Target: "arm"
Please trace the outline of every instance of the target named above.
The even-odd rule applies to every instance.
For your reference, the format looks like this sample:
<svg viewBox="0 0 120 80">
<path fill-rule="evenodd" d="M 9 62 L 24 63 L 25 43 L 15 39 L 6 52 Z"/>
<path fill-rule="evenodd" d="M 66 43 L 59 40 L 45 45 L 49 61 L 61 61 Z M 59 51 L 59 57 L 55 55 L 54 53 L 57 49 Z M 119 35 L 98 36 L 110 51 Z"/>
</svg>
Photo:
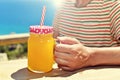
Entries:
<svg viewBox="0 0 120 80">
<path fill-rule="evenodd" d="M 55 60 L 57 64 L 58 62 L 59 67 L 63 69 L 64 70 L 71 70 L 69 71 L 79 69 L 85 67 L 91 66 L 104 65 L 120 65 L 120 47 L 111 47 L 95 48 L 87 47 L 81 44 L 77 39 L 68 37 L 60 37 L 56 38 L 60 41 L 60 44 L 56 44 L 55 49 Z"/>
<path fill-rule="evenodd" d="M 92 53 L 91 58 L 91 64 L 92 66 L 99 65 L 120 65 L 120 47 L 110 47 L 106 48 L 91 48 L 92 50 L 92 52 L 91 55 Z"/>
</svg>

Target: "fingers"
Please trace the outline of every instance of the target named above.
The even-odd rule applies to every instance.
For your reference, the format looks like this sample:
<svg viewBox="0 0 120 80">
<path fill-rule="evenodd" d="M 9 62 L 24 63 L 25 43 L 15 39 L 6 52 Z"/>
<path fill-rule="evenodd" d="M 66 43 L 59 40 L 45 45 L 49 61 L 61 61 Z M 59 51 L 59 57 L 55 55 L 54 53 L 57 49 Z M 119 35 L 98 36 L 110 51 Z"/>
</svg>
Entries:
<svg viewBox="0 0 120 80">
<path fill-rule="evenodd" d="M 73 71 L 72 70 L 70 67 L 66 66 L 60 66 L 61 69 L 69 71 Z"/>
<path fill-rule="evenodd" d="M 72 57 L 72 55 L 68 53 L 63 53 L 54 51 L 56 52 L 54 54 L 55 58 L 65 59 L 63 60 L 69 60 L 70 61 Z"/>
<path fill-rule="evenodd" d="M 60 43 L 65 44 L 69 44 L 70 45 L 80 43 L 77 39 L 69 37 L 57 37 L 58 41 L 60 41 Z"/>
<path fill-rule="evenodd" d="M 63 66 L 69 65 L 69 63 L 72 57 L 71 54 L 58 52 L 55 52 L 54 56 L 55 54 L 55 59 L 56 63 L 58 63 L 60 65 L 65 65 Z"/>
<path fill-rule="evenodd" d="M 57 44 L 55 47 L 55 51 L 60 52 L 71 53 L 71 51 L 72 47 L 70 45 L 64 44 Z"/>
<path fill-rule="evenodd" d="M 69 67 L 70 66 L 61 65 L 58 64 L 58 68 L 64 70 L 68 71 L 72 71 L 75 70 Z"/>
<path fill-rule="evenodd" d="M 61 44 L 56 44 L 55 49 L 55 54 L 54 52 L 55 58 L 55 60 L 58 65 L 58 67 L 63 69 L 64 70 L 69 70 L 70 71 L 76 68 L 78 66 L 75 66 L 79 64 L 78 63 L 77 61 L 81 62 L 81 58 L 80 60 L 79 57 L 81 54 L 81 52 L 80 52 L 82 48 L 81 47 L 83 46 L 81 46 L 79 41 L 77 39 L 68 37 L 57 37 L 56 43 L 57 42 Z M 78 54 L 79 52 L 79 56 Z"/>
<path fill-rule="evenodd" d="M 63 59 L 57 58 L 55 58 L 56 63 L 58 63 L 60 65 L 67 65 L 69 62 Z"/>
</svg>

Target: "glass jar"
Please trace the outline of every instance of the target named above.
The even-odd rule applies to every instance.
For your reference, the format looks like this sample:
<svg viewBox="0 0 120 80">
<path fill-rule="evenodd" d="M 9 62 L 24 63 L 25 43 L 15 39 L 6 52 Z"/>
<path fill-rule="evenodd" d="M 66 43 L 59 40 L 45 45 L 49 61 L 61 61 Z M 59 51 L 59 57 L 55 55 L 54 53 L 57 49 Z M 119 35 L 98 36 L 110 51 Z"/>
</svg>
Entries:
<svg viewBox="0 0 120 80">
<path fill-rule="evenodd" d="M 53 62 L 54 64 L 53 53 L 54 45 L 53 32 L 53 28 L 51 27 L 45 26 L 39 27 L 41 26 L 30 26 L 30 36 L 28 40 L 28 69 L 34 72 L 40 73 L 43 72 L 47 72 L 52 70 Z"/>
</svg>

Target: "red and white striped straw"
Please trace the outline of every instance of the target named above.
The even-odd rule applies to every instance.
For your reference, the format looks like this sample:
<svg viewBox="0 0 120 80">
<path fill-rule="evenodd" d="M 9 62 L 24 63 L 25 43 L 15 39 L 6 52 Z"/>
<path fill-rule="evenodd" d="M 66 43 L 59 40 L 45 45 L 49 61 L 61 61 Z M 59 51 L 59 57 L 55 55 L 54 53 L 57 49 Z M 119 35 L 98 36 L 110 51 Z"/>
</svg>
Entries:
<svg viewBox="0 0 120 80">
<path fill-rule="evenodd" d="M 43 26 L 44 25 L 44 21 L 46 10 L 46 6 L 43 6 L 41 19 L 40 26 Z"/>
</svg>

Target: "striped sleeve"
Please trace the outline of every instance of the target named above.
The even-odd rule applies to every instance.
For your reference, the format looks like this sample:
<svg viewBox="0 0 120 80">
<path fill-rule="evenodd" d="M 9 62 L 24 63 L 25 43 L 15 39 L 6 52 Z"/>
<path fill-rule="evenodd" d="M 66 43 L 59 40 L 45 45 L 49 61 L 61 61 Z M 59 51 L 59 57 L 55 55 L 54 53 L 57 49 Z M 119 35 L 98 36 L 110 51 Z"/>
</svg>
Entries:
<svg viewBox="0 0 120 80">
<path fill-rule="evenodd" d="M 120 1 L 115 1 L 113 4 L 110 14 L 111 28 L 111 33 L 115 40 L 118 40 L 116 41 L 120 42 Z"/>
</svg>

